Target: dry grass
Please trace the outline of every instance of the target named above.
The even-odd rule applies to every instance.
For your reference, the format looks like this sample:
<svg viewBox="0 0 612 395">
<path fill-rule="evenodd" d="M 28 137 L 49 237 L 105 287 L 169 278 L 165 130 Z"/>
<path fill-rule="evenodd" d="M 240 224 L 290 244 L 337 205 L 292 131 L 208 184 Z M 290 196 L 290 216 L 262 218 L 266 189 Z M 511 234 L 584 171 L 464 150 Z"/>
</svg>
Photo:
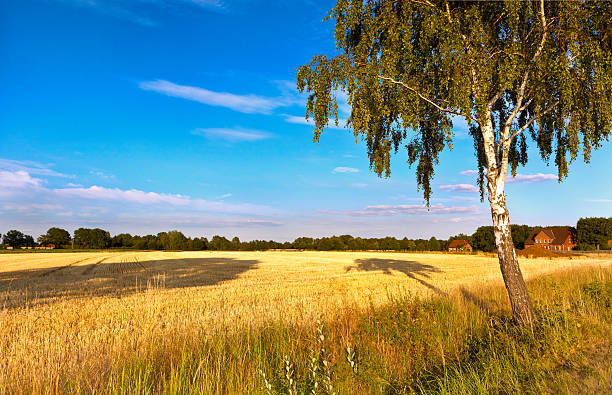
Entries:
<svg viewBox="0 0 612 395">
<path fill-rule="evenodd" d="M 292 323 L 311 321 L 320 314 L 332 315 L 339 310 L 381 305 L 395 295 L 410 293 L 423 295 L 448 293 L 462 286 L 479 287 L 501 284 L 497 258 L 484 256 L 429 254 L 310 252 L 154 252 L 43 254 L 14 254 L 0 255 L 0 388 L 26 388 L 38 392 L 66 377 L 80 377 L 89 380 L 87 388 L 96 388 L 109 377 L 112 368 L 128 360 L 180 354 L 179 345 L 197 341 L 221 330 L 229 331 L 272 321 Z M 572 258 L 520 260 L 527 278 L 575 267 L 610 267 L 611 259 Z"/>
</svg>

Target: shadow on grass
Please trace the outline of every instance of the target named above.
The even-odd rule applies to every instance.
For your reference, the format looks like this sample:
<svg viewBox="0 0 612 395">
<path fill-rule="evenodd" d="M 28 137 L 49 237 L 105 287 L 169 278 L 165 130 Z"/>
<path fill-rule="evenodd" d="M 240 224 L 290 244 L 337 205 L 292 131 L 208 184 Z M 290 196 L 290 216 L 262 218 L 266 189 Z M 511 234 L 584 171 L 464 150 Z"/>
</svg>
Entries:
<svg viewBox="0 0 612 395">
<path fill-rule="evenodd" d="M 487 314 L 490 315 L 500 310 L 499 306 L 493 301 L 482 298 L 477 295 L 466 288 L 466 287 L 462 286 L 459 290 L 464 299 L 470 302 Z"/>
<path fill-rule="evenodd" d="M 414 261 L 392 259 L 370 258 L 365 259 L 355 259 L 355 266 L 347 266 L 344 271 L 349 272 L 353 270 L 364 271 L 381 271 L 385 274 L 390 275 L 394 271 L 400 272 L 441 296 L 447 296 L 447 293 L 425 280 L 430 278 L 430 273 L 439 273 L 443 271 L 431 265 L 421 263 Z"/>
<path fill-rule="evenodd" d="M 241 274 L 256 267 L 260 260 L 216 257 L 212 258 L 192 258 L 139 261 L 133 258 L 118 262 L 105 262 L 110 256 L 79 260 L 61 267 L 4 272 L 0 273 L 0 307 L 11 308 L 28 305 L 43 304 L 57 298 L 77 298 L 101 296 L 110 296 L 121 297 L 155 288 L 169 289 L 208 286 L 235 279 Z"/>
</svg>

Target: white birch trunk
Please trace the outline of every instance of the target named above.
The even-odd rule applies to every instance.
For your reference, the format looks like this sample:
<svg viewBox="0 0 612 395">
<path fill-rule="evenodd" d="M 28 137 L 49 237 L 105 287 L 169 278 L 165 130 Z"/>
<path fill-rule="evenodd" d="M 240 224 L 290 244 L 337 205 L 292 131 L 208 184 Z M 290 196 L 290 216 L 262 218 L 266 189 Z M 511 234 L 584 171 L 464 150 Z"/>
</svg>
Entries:
<svg viewBox="0 0 612 395">
<path fill-rule="evenodd" d="M 506 174 L 508 168 L 507 155 L 502 155 L 502 163 L 498 163 L 495 148 L 495 139 L 491 120 L 488 119 L 480 125 L 484 140 L 484 147 L 487 160 L 487 188 L 490 205 L 498 256 L 502 274 L 512 308 L 513 316 L 516 322 L 522 325 L 531 325 L 535 320 L 535 313 L 517 259 L 511 234 L 509 214 L 507 209 L 504 190 Z"/>
</svg>

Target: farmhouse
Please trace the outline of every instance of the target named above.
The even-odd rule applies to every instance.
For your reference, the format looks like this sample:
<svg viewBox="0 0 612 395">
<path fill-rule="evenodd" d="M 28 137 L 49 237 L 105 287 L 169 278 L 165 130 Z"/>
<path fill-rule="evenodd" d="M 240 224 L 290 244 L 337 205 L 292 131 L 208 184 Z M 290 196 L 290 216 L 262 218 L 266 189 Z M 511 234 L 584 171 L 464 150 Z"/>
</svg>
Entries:
<svg viewBox="0 0 612 395">
<path fill-rule="evenodd" d="M 55 247 L 55 245 L 53 244 L 42 244 L 39 246 L 34 248 L 39 249 L 54 249 Z"/>
<path fill-rule="evenodd" d="M 467 241 L 463 240 L 452 240 L 448 248 L 449 251 L 467 251 L 472 252 L 472 247 Z"/>
<path fill-rule="evenodd" d="M 534 230 L 525 242 L 525 249 L 535 247 L 539 247 L 550 250 L 557 250 L 568 251 L 573 249 L 577 245 L 576 240 L 576 232 L 575 228 L 567 226 L 563 226 L 561 227 L 551 227 L 536 229 Z"/>
</svg>

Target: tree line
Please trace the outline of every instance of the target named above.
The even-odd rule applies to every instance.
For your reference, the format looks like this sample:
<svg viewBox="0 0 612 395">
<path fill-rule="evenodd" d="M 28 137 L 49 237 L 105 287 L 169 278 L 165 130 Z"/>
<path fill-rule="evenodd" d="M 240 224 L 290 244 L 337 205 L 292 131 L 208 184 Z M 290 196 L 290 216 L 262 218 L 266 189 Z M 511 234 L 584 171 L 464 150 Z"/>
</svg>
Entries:
<svg viewBox="0 0 612 395">
<path fill-rule="evenodd" d="M 52 227 L 35 241 L 33 237 L 12 229 L 2 236 L 2 246 L 14 248 L 44 246 L 51 246 L 55 248 L 98 249 L 118 248 L 146 250 L 177 250 L 254 251 L 277 249 L 296 249 L 330 251 L 364 250 L 419 251 L 446 251 L 452 240 L 466 240 L 474 250 L 489 252 L 495 251 L 495 239 L 493 226 L 481 226 L 472 235 L 460 234 L 453 236 L 446 240 L 433 237 L 426 239 L 414 239 L 389 237 L 379 238 L 364 238 L 345 235 L 318 238 L 300 237 L 291 242 L 278 242 L 271 240 L 263 240 L 241 241 L 237 236 L 230 240 L 223 236 L 215 235 L 210 240 L 205 237 L 188 237 L 176 230 L 143 236 L 124 233 L 111 236 L 109 232 L 99 228 L 79 228 L 71 235 L 67 230 L 56 227 Z M 612 239 L 612 218 L 581 218 L 577 224 L 578 249 L 584 250 L 601 249 L 611 249 L 607 241 Z M 510 226 L 515 248 L 523 249 L 526 241 L 531 233 L 540 227 L 514 224 Z"/>
</svg>

